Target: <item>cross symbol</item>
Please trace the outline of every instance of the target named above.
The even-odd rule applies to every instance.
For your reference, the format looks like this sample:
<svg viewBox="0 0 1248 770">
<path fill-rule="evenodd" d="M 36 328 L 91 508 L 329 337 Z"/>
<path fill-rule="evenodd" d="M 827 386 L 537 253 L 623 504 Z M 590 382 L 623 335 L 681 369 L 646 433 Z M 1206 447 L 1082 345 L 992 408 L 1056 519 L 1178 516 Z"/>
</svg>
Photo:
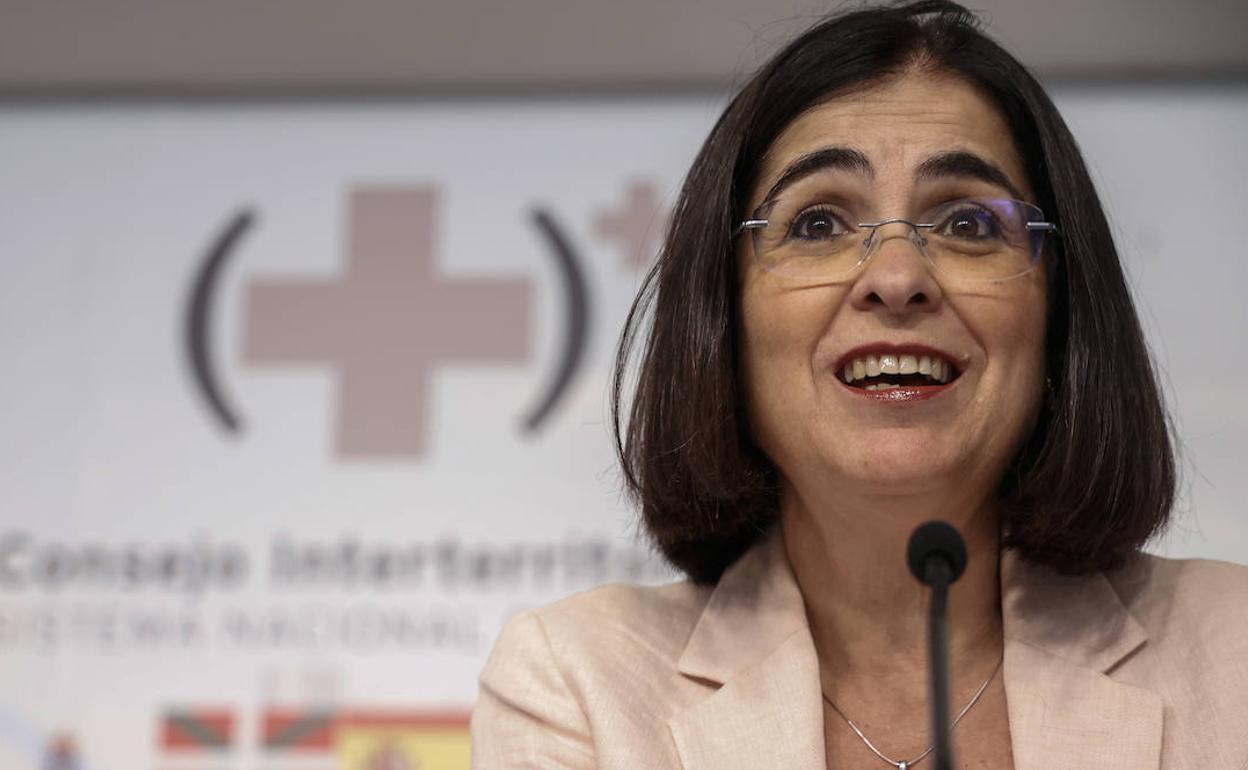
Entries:
<svg viewBox="0 0 1248 770">
<path fill-rule="evenodd" d="M 521 363 L 530 356 L 533 289 L 526 279 L 443 279 L 434 270 L 434 237 L 438 195 L 431 187 L 357 189 L 351 193 L 345 270 L 337 280 L 264 279 L 252 281 L 246 290 L 243 359 L 249 364 L 322 365 L 337 372 L 339 389 L 336 419 L 336 452 L 343 457 L 417 458 L 426 450 L 431 374 L 437 365 L 461 363 Z"/>
<path fill-rule="evenodd" d="M 632 181 L 626 189 L 624 204 L 617 210 L 602 209 L 594 219 L 595 234 L 604 240 L 616 242 L 623 253 L 626 266 L 639 270 L 649 263 L 656 254 L 659 242 L 666 230 L 669 216 L 664 210 L 655 186 L 650 182 Z"/>
</svg>

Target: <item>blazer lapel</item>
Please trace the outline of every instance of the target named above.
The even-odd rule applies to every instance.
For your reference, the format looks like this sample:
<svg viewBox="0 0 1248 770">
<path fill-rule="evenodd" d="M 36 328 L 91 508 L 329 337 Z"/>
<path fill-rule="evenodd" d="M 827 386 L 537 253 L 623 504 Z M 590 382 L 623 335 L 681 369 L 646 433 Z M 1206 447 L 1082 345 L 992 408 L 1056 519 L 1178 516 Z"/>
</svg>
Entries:
<svg viewBox="0 0 1248 770">
<path fill-rule="evenodd" d="M 1116 681 L 1106 674 L 1146 641 L 1146 633 L 1128 612 L 1107 579 L 1099 573 L 1092 577 L 1063 577 L 1043 568 L 1026 565 L 1008 551 L 1002 558 L 1002 586 L 1005 645 L 1004 676 L 1014 760 L 1016 770 L 1142 769 L 1159 767 L 1163 724 L 1163 703 L 1157 693 Z"/>
<path fill-rule="evenodd" d="M 752 550 L 722 576 L 694 630 L 678 666 L 682 674 L 717 688 L 699 703 L 675 715 L 668 724 L 685 770 L 754 770 L 772 767 L 790 770 L 824 770 L 825 756 L 818 664 L 808 627 L 802 597 L 793 577 L 776 526 L 765 543 Z"/>
<path fill-rule="evenodd" d="M 1163 724 L 1163 703 L 1157 693 L 1113 680 L 1111 670 L 1146 642 L 1147 637 L 1104 576 L 1062 577 L 1045 568 L 1029 566 L 1008 551 L 1002 555 L 1001 575 L 1005 657 L 1003 670 L 1015 770 L 1142 770 L 1159 767 Z M 679 662 L 680 674 L 707 685 L 709 696 L 671 718 L 669 727 L 685 770 L 755 770 L 764 766 L 791 770 L 824 770 L 826 763 L 818 666 L 801 595 L 787 560 L 778 527 L 774 527 L 767 541 L 749 552 L 724 574 L 709 600 Z"/>
</svg>

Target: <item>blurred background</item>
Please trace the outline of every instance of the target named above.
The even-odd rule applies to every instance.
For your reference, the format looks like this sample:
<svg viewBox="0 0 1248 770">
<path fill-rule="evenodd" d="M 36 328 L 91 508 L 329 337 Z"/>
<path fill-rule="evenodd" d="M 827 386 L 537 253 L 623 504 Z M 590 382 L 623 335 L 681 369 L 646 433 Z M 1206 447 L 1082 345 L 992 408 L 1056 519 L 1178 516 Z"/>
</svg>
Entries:
<svg viewBox="0 0 1248 770">
<path fill-rule="evenodd" d="M 615 472 L 604 391 L 613 347 L 687 166 L 735 85 L 781 43 L 835 5 L 760 0 L 478 3 L 331 2 L 0 2 L 0 617 L 0 768 L 7 770 L 467 769 L 467 721 L 481 664 L 508 614 L 604 582 L 672 579 L 640 540 Z M 1248 210 L 1248 7 L 1239 0 L 1186 2 L 984 0 L 976 5 L 990 31 L 1042 77 L 1082 145 L 1107 208 L 1167 390 L 1182 448 L 1184 491 L 1174 529 L 1152 551 L 1248 562 L 1248 432 L 1244 212 Z"/>
</svg>

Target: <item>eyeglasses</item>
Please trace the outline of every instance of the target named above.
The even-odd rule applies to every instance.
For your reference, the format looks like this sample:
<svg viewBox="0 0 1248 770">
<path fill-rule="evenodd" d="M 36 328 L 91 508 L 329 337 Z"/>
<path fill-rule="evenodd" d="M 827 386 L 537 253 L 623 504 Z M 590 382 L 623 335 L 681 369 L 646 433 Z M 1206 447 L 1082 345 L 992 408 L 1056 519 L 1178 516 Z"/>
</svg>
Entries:
<svg viewBox="0 0 1248 770">
<path fill-rule="evenodd" d="M 867 262 L 880 244 L 888 239 L 880 231 L 890 224 L 906 224 L 907 235 L 927 262 L 939 273 L 963 281 L 1004 281 L 1031 272 L 1040 261 L 1046 233 L 1058 231 L 1057 225 L 1046 221 L 1039 207 L 1017 199 L 967 198 L 942 203 L 923 214 L 918 222 L 897 218 L 849 226 L 846 222 L 853 221 L 842 206 L 782 196 L 759 207 L 750 218 L 740 223 L 735 233 L 751 231 L 754 252 L 762 267 L 770 272 L 801 279 L 836 280 L 846 278 Z"/>
</svg>

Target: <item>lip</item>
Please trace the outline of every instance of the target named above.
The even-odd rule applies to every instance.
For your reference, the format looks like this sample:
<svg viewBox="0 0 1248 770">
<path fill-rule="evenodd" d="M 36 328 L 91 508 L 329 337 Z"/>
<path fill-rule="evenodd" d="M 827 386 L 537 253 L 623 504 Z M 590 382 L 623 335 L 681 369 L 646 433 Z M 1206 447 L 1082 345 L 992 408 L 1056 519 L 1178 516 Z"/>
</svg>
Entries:
<svg viewBox="0 0 1248 770">
<path fill-rule="evenodd" d="M 905 403 L 927 400 L 946 393 L 957 385 L 968 363 L 967 357 L 956 355 L 948 351 L 923 344 L 877 342 L 858 346 L 844 353 L 837 361 L 833 371 L 835 380 L 847 391 L 854 395 L 871 401 L 890 403 Z M 938 356 L 956 366 L 959 377 L 940 385 L 910 385 L 876 391 L 868 391 L 846 384 L 839 374 L 847 363 L 870 354 L 881 354 Z"/>
<path fill-rule="evenodd" d="M 922 401 L 942 395 L 955 387 L 958 381 L 954 380 L 949 383 L 941 385 L 909 386 L 901 386 L 884 390 L 868 391 L 852 387 L 841 381 L 841 386 L 852 395 L 876 402 L 895 403 L 904 403 Z"/>
</svg>

